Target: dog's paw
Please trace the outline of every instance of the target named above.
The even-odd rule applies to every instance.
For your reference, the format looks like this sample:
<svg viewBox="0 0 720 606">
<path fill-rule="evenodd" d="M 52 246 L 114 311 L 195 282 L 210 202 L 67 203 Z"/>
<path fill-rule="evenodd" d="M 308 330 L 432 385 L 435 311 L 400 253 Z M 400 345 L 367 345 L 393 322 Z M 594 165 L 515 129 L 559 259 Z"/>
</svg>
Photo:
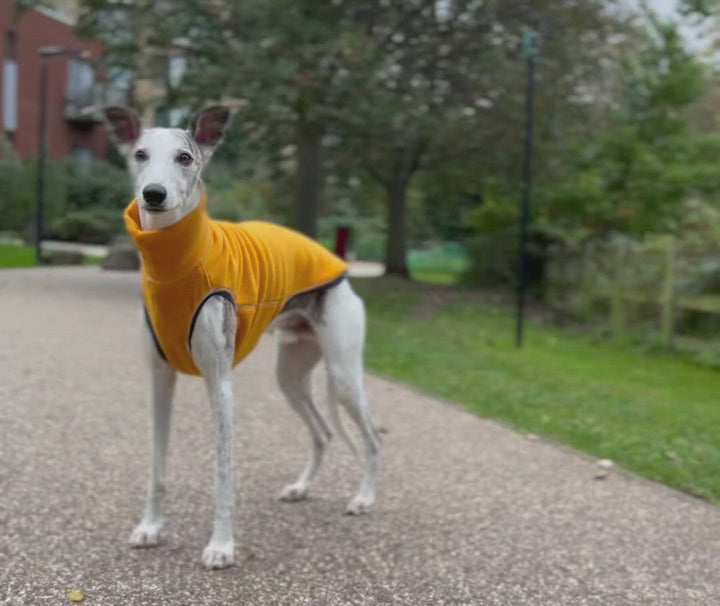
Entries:
<svg viewBox="0 0 720 606">
<path fill-rule="evenodd" d="M 350 515 L 361 515 L 370 513 L 374 502 L 374 498 L 362 495 L 358 495 L 352 499 L 346 507 L 345 514 Z"/>
<path fill-rule="evenodd" d="M 129 541 L 131 546 L 139 548 L 144 548 L 157 546 L 160 542 L 161 537 L 162 523 L 157 523 L 153 524 L 141 522 L 132 532 Z"/>
<path fill-rule="evenodd" d="M 308 487 L 300 483 L 296 483 L 285 486 L 279 496 L 280 501 L 293 502 L 303 500 L 307 497 L 308 491 Z"/>
<path fill-rule="evenodd" d="M 202 559 L 203 565 L 208 569 L 220 569 L 229 567 L 234 565 L 234 542 L 219 543 L 211 541 L 206 547 L 203 552 Z"/>
</svg>

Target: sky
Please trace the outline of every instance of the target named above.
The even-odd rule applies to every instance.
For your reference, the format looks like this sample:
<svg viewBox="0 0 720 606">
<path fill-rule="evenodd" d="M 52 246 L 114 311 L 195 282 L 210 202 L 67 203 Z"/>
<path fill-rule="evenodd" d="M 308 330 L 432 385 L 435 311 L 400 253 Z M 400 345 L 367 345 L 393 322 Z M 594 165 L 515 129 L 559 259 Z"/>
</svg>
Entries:
<svg viewBox="0 0 720 606">
<path fill-rule="evenodd" d="M 676 0 L 650 0 L 649 3 L 652 8 L 661 15 L 666 17 L 674 14 L 675 10 Z"/>
<path fill-rule="evenodd" d="M 708 37 L 707 27 L 704 36 L 703 31 L 703 27 L 696 20 L 694 24 L 683 18 L 677 13 L 676 8 L 679 0 L 648 0 L 649 5 L 661 17 L 679 20 L 681 24 L 679 29 L 686 41 L 688 49 L 704 56 L 705 60 L 719 61 L 716 53 L 708 54 L 708 46 L 711 41 Z M 624 0 L 629 4 L 633 4 L 637 5 L 637 0 Z"/>
</svg>

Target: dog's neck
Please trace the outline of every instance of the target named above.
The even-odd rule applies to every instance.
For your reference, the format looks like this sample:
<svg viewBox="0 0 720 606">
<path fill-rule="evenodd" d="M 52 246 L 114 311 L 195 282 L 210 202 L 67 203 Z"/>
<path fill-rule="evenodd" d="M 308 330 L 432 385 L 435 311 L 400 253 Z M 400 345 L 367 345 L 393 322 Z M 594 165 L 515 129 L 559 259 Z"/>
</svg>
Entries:
<svg viewBox="0 0 720 606">
<path fill-rule="evenodd" d="M 164 229 L 176 223 L 192 212 L 199 204 L 202 199 L 204 188 L 203 184 L 200 182 L 194 187 L 185 203 L 167 211 L 160 213 L 149 212 L 140 205 L 139 206 L 140 223 L 143 231 L 152 231 Z"/>
</svg>

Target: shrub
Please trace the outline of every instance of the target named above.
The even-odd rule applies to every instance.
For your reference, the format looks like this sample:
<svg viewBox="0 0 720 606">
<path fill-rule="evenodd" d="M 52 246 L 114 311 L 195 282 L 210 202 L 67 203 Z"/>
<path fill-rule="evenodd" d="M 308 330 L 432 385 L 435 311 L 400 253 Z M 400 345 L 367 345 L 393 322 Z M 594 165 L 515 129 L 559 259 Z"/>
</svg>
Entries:
<svg viewBox="0 0 720 606">
<path fill-rule="evenodd" d="M 368 261 L 375 261 L 380 262 L 384 260 L 387 237 L 383 232 L 366 231 L 355 235 L 351 243 L 351 249 L 354 253 L 357 259 Z"/>
<path fill-rule="evenodd" d="M 275 220 L 270 208 L 270 199 L 272 195 L 272 185 L 265 183 L 254 183 L 234 182 L 236 183 L 210 186 L 209 205 L 209 213 L 213 218 L 234 222 L 248 220 Z"/>
<path fill-rule="evenodd" d="M 31 161 L 22 162 L 3 158 L 0 162 L 0 230 L 29 233 L 36 212 L 37 194 L 36 163 Z M 62 171 L 55 166 L 49 165 L 46 170 L 45 181 L 45 215 L 47 219 L 57 216 L 63 212 L 65 204 L 66 186 Z"/>
<path fill-rule="evenodd" d="M 81 234 L 85 241 L 108 241 L 107 229 L 121 229 L 121 210 L 129 201 L 132 194 L 127 176 L 123 170 L 105 162 L 96 162 L 87 168 L 71 162 L 47 163 L 45 174 L 45 218 L 46 236 L 73 239 L 73 234 Z M 22 232 L 29 236 L 34 235 L 32 227 L 36 212 L 37 196 L 37 165 L 35 161 L 21 161 L 5 159 L 0 161 L 0 231 Z M 110 214 L 118 219 L 113 222 L 110 218 Z M 75 212 L 90 210 L 85 214 Z"/>
<path fill-rule="evenodd" d="M 132 188 L 126 171 L 106 162 L 95 162 L 89 166 L 84 166 L 71 162 L 66 165 L 65 175 L 67 182 L 66 204 L 68 210 L 80 210 L 92 207 L 122 209 L 127 205 L 132 197 Z"/>
<path fill-rule="evenodd" d="M 484 287 L 510 287 L 514 282 L 516 277 L 518 250 L 516 230 L 509 228 L 494 232 L 477 234 L 466 242 L 470 264 L 462 276 L 462 282 L 469 285 Z"/>
<path fill-rule="evenodd" d="M 51 221 L 47 230 L 47 236 L 53 239 L 98 244 L 107 244 L 113 236 L 122 230 L 122 215 L 117 208 L 93 207 L 82 210 L 68 213 Z"/>
</svg>

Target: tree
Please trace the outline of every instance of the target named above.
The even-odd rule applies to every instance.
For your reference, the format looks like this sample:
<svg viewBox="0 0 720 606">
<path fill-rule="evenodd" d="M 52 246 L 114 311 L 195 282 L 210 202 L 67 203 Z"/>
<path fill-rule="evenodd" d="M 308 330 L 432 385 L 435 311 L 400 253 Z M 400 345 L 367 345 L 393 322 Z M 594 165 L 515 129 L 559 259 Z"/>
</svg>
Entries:
<svg viewBox="0 0 720 606">
<path fill-rule="evenodd" d="M 386 192 L 388 213 L 388 235 L 385 259 L 386 273 L 408 276 L 406 228 L 407 193 L 413 179 L 419 171 L 477 147 L 474 114 L 482 96 L 475 40 L 483 37 L 493 21 L 482 17 L 487 11 L 484 4 L 460 3 L 440 9 L 437 3 L 418 0 L 389 5 L 384 10 L 376 12 L 365 31 L 366 44 L 372 51 L 363 69 L 354 73 L 356 86 L 362 93 L 352 112 L 341 124 L 350 153 L 356 156 L 364 169 Z"/>
<path fill-rule="evenodd" d="M 711 139 L 688 136 L 687 120 L 681 111 L 700 96 L 703 89 L 703 72 L 701 64 L 685 47 L 676 25 L 653 18 L 643 36 L 636 36 L 632 46 L 622 58 L 618 77 L 619 89 L 606 129 L 590 140 L 575 141 L 568 148 L 561 179 L 558 173 L 544 181 L 540 190 L 543 224 L 549 229 L 566 233 L 577 230 L 586 235 L 603 236 L 614 231 L 634 234 L 671 228 L 682 208 L 681 202 L 691 192 L 713 193 L 720 184 L 720 179 L 711 177 L 715 172 L 708 163 L 708 151 L 716 145 Z"/>
<path fill-rule="evenodd" d="M 523 3 L 480 2 L 476 0 L 409 0 L 400 3 L 383 0 L 271 0 L 247 0 L 241 3 L 224 0 L 143 0 L 129 5 L 119 0 L 85 0 L 87 21 L 96 29 L 104 27 L 108 10 L 132 10 L 130 24 L 141 23 L 143 45 L 158 49 L 181 44 L 189 63 L 182 85 L 169 91 L 178 103 L 200 105 L 210 99 L 241 98 L 248 101 L 239 118 L 239 138 L 245 149 L 279 171 L 295 160 L 295 224 L 313 235 L 326 170 L 364 171 L 384 190 L 387 199 L 388 225 L 386 271 L 407 276 L 407 196 L 415 185 L 427 184 L 433 175 L 452 173 L 463 191 L 469 183 L 476 202 L 483 199 L 488 182 L 509 200 L 518 183 L 523 116 L 523 68 L 518 51 L 521 28 L 531 22 L 543 41 L 539 62 L 538 130 L 539 170 L 553 170 L 566 136 L 587 129 L 589 98 L 606 94 L 597 79 L 613 47 L 603 43 L 619 29 L 617 17 L 599 0 L 536 0 L 533 11 Z M 138 45 L 111 35 L 107 39 L 118 55 L 138 59 Z M 153 13 L 153 28 L 142 26 Z"/>
<path fill-rule="evenodd" d="M 538 70 L 540 82 L 537 104 L 538 170 L 551 162 L 552 152 L 567 132 L 587 127 L 587 97 L 602 90 L 602 78 L 614 46 L 607 42 L 626 28 L 624 18 L 607 10 L 607 3 L 594 1 L 580 3 L 564 0 L 535 1 L 532 8 L 522 3 L 447 2 L 439 12 L 438 4 L 418 1 L 394 5 L 379 16 L 369 34 L 379 59 L 364 81 L 366 102 L 358 107 L 355 137 L 358 158 L 387 192 L 389 204 L 388 272 L 407 274 L 403 239 L 404 199 L 414 177 L 419 174 L 454 174 L 460 185 L 453 187 L 467 214 L 467 190 L 478 204 L 484 199 L 483 190 L 504 191 L 515 200 L 518 185 L 524 116 L 524 67 L 518 52 L 522 29 L 530 23 L 541 41 Z"/>
</svg>

